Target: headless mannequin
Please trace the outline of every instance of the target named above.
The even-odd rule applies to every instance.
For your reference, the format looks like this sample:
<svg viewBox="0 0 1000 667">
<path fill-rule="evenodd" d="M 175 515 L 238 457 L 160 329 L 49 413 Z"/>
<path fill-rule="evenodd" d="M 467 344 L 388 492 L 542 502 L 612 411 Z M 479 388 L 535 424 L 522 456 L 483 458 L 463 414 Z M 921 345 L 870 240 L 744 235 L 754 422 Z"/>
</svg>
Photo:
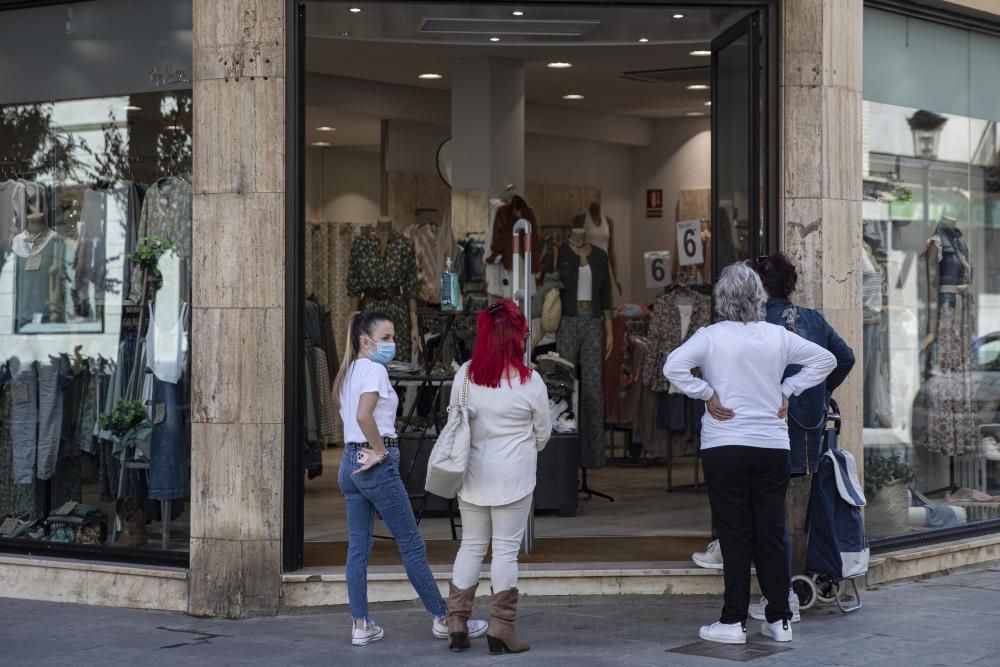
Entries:
<svg viewBox="0 0 1000 667">
<path fill-rule="evenodd" d="M 942 257 L 936 244 L 928 242 L 927 252 L 928 304 L 932 300 L 936 305 L 941 284 L 940 275 L 940 264 Z M 935 307 L 928 318 L 926 333 L 921 342 L 921 352 L 926 351 L 936 339 L 938 326 L 937 311 Z M 958 220 L 948 215 L 942 215 L 939 222 L 940 226 L 950 232 L 955 232 Z"/>
<path fill-rule="evenodd" d="M 617 264 L 614 249 L 614 241 L 613 222 L 611 218 L 606 218 L 602 213 L 601 203 L 593 201 L 590 205 L 586 214 L 581 214 L 574 219 L 574 227 L 579 228 L 584 230 L 584 238 L 586 241 L 586 228 L 588 215 L 594 227 L 600 228 L 606 224 L 607 226 L 608 243 L 606 248 L 602 248 L 607 252 L 614 282 L 616 288 L 620 297 L 622 293 L 622 289 L 618 275 Z"/>
<path fill-rule="evenodd" d="M 32 214 L 28 216 L 25 232 L 24 231 L 23 236 L 25 247 L 29 252 L 34 250 L 36 244 L 44 241 L 50 229 L 45 219 L 44 214 Z"/>
<path fill-rule="evenodd" d="M 592 251 L 592 245 L 586 242 L 586 231 L 582 228 L 574 228 L 571 232 L 568 244 L 572 252 L 577 255 L 581 267 L 589 266 L 589 258 Z M 611 354 L 613 346 L 613 314 L 610 310 L 603 313 L 603 318 L 605 334 L 605 345 L 604 356 L 606 360 Z"/>
<path fill-rule="evenodd" d="M 384 257 L 393 228 L 393 220 L 389 217 L 383 216 L 378 218 L 374 232 L 379 245 L 380 254 Z M 417 317 L 417 300 L 411 297 L 408 301 L 408 306 L 411 325 L 411 338 L 412 352 L 416 357 L 421 353 L 422 349 Z M 351 311 L 359 311 L 361 306 L 361 296 L 351 296 Z"/>
</svg>

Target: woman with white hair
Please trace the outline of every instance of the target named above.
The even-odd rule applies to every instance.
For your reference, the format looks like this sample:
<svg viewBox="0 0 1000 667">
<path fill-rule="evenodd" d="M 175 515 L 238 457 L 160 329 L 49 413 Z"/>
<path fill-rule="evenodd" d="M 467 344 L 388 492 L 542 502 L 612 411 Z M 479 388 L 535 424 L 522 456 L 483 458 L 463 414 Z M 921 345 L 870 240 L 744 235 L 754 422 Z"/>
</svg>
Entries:
<svg viewBox="0 0 1000 667">
<path fill-rule="evenodd" d="M 663 370 L 670 383 L 690 397 L 706 401 L 701 438 L 701 454 L 714 523 L 724 558 L 725 595 L 721 617 L 716 623 L 700 628 L 701 639 L 738 645 L 747 642 L 746 622 L 750 597 L 750 564 L 755 562 L 759 584 L 768 602 L 760 632 L 777 641 L 792 641 L 784 535 L 786 494 L 790 475 L 789 439 L 786 418 L 789 397 L 821 383 L 837 364 L 832 353 L 780 326 L 764 322 L 768 297 L 757 273 L 744 262 L 725 267 L 714 289 L 715 309 L 722 321 L 701 329 L 669 355 Z M 782 380 L 787 365 L 801 365 L 801 371 Z M 697 367 L 702 377 L 691 374 Z"/>
</svg>

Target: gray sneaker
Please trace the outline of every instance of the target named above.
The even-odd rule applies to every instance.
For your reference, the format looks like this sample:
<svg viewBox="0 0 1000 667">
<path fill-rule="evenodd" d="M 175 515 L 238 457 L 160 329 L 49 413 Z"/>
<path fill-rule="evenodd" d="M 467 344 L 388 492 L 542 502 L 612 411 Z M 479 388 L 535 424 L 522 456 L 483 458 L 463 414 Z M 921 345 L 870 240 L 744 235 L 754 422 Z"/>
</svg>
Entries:
<svg viewBox="0 0 1000 667">
<path fill-rule="evenodd" d="M 352 645 L 357 646 L 364 646 L 373 642 L 380 640 L 384 637 L 384 629 L 373 622 L 366 624 L 364 628 L 360 628 L 354 627 L 352 637 Z"/>
<path fill-rule="evenodd" d="M 749 616 L 757 620 L 766 620 L 765 612 L 767 605 L 767 601 L 766 597 L 761 597 L 759 603 L 753 603 L 749 605 L 748 612 Z M 789 593 L 789 606 L 792 613 L 791 623 L 797 623 L 801 622 L 801 617 L 798 596 L 793 593 Z"/>
<path fill-rule="evenodd" d="M 714 540 L 708 546 L 705 552 L 696 552 L 692 554 L 692 559 L 699 567 L 710 569 L 724 569 L 723 559 L 720 545 L 718 540 Z"/>
</svg>

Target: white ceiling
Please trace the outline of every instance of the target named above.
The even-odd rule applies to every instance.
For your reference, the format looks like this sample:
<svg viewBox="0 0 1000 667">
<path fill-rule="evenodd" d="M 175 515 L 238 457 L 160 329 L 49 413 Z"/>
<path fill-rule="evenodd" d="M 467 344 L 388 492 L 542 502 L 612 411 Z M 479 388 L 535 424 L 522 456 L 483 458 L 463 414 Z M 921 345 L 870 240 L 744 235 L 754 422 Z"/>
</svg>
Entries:
<svg viewBox="0 0 1000 667">
<path fill-rule="evenodd" d="M 708 91 L 688 91 L 687 84 L 708 83 L 709 58 L 689 55 L 690 51 L 709 48 L 710 40 L 743 15 L 743 10 L 662 8 L 527 6 L 523 17 L 511 17 L 512 5 L 501 7 L 460 3 L 443 4 L 310 2 L 307 8 L 307 71 L 448 92 L 453 59 L 480 56 L 496 56 L 524 61 L 527 102 L 649 118 L 674 117 L 707 112 Z M 324 116 L 322 109 L 309 107 L 309 141 L 330 140 L 334 145 L 357 142 L 346 139 L 348 124 L 378 141 L 378 119 L 353 118 L 340 112 Z M 473 29 L 460 34 L 443 34 L 420 31 L 427 19 L 476 19 L 463 25 Z M 685 69 L 673 81 L 652 83 L 623 78 L 623 73 L 664 69 Z M 522 20 L 528 29 L 546 32 L 581 31 L 583 35 L 517 35 Z M 324 123 L 338 126 L 339 139 L 316 134 L 313 128 Z M 443 75 L 441 80 L 424 81 L 417 77 L 427 71 Z M 549 69 L 546 64 L 557 61 L 573 63 L 570 69 Z M 563 94 L 583 94 L 584 100 L 566 101 Z M 349 7 L 361 7 L 362 13 L 350 13 Z M 497 33 L 502 41 L 495 43 L 488 40 Z M 685 14 L 683 19 L 672 18 L 675 13 Z M 649 43 L 638 43 L 639 38 L 649 38 Z"/>
</svg>

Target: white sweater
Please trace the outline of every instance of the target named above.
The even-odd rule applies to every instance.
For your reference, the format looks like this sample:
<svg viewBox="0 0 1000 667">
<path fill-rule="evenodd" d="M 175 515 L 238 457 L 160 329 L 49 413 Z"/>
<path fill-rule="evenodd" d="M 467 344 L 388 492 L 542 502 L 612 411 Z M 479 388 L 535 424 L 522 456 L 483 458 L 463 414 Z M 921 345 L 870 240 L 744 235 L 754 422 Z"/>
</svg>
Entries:
<svg viewBox="0 0 1000 667">
<path fill-rule="evenodd" d="M 790 449 L 786 422 L 778 417 L 782 396 L 796 395 L 824 381 L 836 364 L 834 356 L 827 350 L 780 326 L 762 322 L 748 324 L 726 321 L 700 329 L 687 341 L 669 355 L 664 367 L 664 373 L 671 383 L 692 398 L 706 400 L 716 393 L 721 403 L 736 414 L 728 421 L 717 421 L 706 411 L 702 421 L 701 448 L 731 445 L 741 445 L 775 449 Z M 802 370 L 782 382 L 781 378 L 787 365 L 802 365 Z M 703 379 L 693 376 L 691 370 L 700 367 Z"/>
<path fill-rule="evenodd" d="M 465 479 L 458 491 L 458 497 L 469 503 L 482 506 L 497 506 L 506 505 L 521 499 L 533 492 L 536 480 L 537 453 L 544 448 L 551 434 L 551 419 L 549 411 L 547 389 L 540 375 L 534 371 L 528 382 L 521 384 L 518 378 L 509 383 L 504 379 L 496 389 L 469 383 L 468 402 L 476 414 L 471 420 L 471 452 Z M 455 376 L 450 405 L 459 404 L 466 371 L 468 364 L 464 364 Z"/>
</svg>

